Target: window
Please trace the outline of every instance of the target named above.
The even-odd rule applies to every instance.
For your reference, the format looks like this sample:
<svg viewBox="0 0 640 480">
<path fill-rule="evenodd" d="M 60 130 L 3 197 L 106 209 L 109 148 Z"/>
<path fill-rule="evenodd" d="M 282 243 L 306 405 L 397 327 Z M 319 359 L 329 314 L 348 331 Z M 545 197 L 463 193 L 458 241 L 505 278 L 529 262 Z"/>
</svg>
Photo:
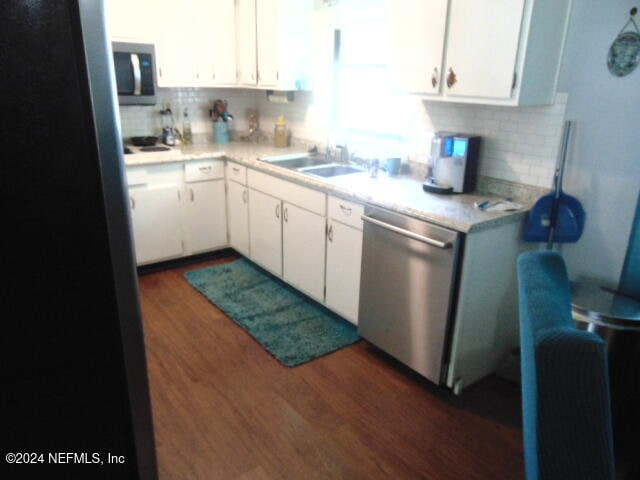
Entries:
<svg viewBox="0 0 640 480">
<path fill-rule="evenodd" d="M 399 156 L 405 149 L 406 115 L 399 111 L 402 102 L 398 101 L 398 94 L 393 91 L 388 64 L 389 47 L 386 8 L 386 2 L 382 0 L 372 1 L 344 0 L 341 6 L 339 32 L 337 36 L 338 50 L 335 66 L 334 91 L 335 125 L 338 142 L 344 142 L 359 156 L 370 158 L 382 158 L 386 156 Z"/>
</svg>

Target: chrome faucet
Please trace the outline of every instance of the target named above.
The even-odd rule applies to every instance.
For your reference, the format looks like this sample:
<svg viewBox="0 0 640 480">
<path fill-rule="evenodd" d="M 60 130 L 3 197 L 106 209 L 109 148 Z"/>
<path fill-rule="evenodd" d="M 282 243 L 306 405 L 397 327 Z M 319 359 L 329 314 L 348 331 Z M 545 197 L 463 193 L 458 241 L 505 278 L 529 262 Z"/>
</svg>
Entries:
<svg viewBox="0 0 640 480">
<path fill-rule="evenodd" d="M 346 144 L 344 145 L 336 145 L 336 149 L 340 150 L 339 162 L 344 164 L 348 164 L 350 160 L 350 156 L 348 148 Z"/>
</svg>

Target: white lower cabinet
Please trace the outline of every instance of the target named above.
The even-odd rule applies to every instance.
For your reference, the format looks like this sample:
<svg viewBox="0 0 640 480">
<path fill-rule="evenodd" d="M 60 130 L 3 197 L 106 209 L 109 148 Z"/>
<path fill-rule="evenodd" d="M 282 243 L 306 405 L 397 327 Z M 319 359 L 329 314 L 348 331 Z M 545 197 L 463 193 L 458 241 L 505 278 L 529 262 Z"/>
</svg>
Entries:
<svg viewBox="0 0 640 480">
<path fill-rule="evenodd" d="M 283 241 L 282 245 L 283 255 L 283 279 L 288 283 L 318 301 L 323 302 L 324 286 L 325 258 L 325 227 L 326 217 L 303 209 L 287 202 L 283 202 L 283 212 L 282 216 L 283 224 Z"/>
<path fill-rule="evenodd" d="M 185 224 L 186 236 L 186 245 L 190 255 L 223 247 L 227 244 L 225 192 L 224 179 L 210 181 L 187 183 L 186 188 L 186 220 Z"/>
<path fill-rule="evenodd" d="M 137 264 L 145 264 L 182 256 L 184 251 L 182 228 L 182 216 L 180 190 L 178 186 L 162 187 L 130 190 L 129 194 L 136 256 Z"/>
<path fill-rule="evenodd" d="M 278 276 L 282 276 L 282 226 L 281 221 L 282 209 L 281 200 L 253 189 L 249 189 L 249 219 L 251 260 Z"/>
<path fill-rule="evenodd" d="M 357 325 L 359 297 L 361 260 L 362 254 L 362 231 L 329 219 L 327 238 L 326 289 L 326 306 L 353 323 Z"/>
<path fill-rule="evenodd" d="M 187 162 L 180 162 L 127 167 L 126 173 L 129 189 L 130 205 L 137 265 L 143 265 L 222 248 L 227 245 L 226 202 L 224 183 L 224 161 L 212 159 Z"/>
<path fill-rule="evenodd" d="M 249 241 L 249 207 L 248 202 L 249 192 L 246 186 L 234 181 L 228 181 L 227 194 L 228 222 L 229 245 L 240 253 L 246 256 L 250 256 Z"/>
<path fill-rule="evenodd" d="M 329 195 L 328 205 L 327 241 L 326 258 L 326 288 L 325 303 L 328 308 L 334 311 L 353 323 L 357 325 L 360 288 L 360 276 L 362 252 L 362 222 L 363 206 Z"/>
<path fill-rule="evenodd" d="M 251 259 L 304 293 L 320 302 L 324 302 L 325 242 L 326 214 L 326 194 L 264 173 L 249 169 L 247 173 L 247 181 L 249 188 L 249 223 Z"/>
</svg>

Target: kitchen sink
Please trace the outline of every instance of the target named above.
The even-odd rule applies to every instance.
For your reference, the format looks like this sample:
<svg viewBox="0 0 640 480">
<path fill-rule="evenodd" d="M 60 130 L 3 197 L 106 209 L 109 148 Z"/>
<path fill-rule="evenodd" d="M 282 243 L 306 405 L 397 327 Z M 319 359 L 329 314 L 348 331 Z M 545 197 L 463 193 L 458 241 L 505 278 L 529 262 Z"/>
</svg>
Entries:
<svg viewBox="0 0 640 480">
<path fill-rule="evenodd" d="M 260 159 L 268 163 L 290 169 L 296 169 L 326 165 L 331 162 L 329 162 L 324 155 L 307 155 L 305 154 L 301 155 L 296 154 L 292 155 L 285 155 L 274 157 L 267 157 Z"/>
<path fill-rule="evenodd" d="M 271 157 L 264 157 L 259 160 L 281 167 L 307 174 L 326 178 L 356 173 L 360 173 L 365 171 L 364 169 L 356 166 L 334 163 L 325 156 L 316 154 L 306 154 L 290 154 Z"/>
<path fill-rule="evenodd" d="M 332 177 L 343 175 L 366 172 L 361 168 L 353 166 L 345 165 L 334 164 L 330 164 L 325 166 L 305 168 L 299 170 L 304 173 L 327 178 Z"/>
</svg>

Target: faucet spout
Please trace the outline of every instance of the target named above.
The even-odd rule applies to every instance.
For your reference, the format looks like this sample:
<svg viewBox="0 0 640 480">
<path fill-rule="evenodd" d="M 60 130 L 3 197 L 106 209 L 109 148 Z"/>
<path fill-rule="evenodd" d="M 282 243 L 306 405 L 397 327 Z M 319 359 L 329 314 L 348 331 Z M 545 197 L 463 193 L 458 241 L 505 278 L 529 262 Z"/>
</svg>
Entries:
<svg viewBox="0 0 640 480">
<path fill-rule="evenodd" d="M 349 151 L 347 146 L 346 144 L 344 145 L 336 145 L 336 149 L 340 149 L 340 154 L 339 159 L 340 163 L 347 164 L 349 163 L 350 157 Z"/>
</svg>

